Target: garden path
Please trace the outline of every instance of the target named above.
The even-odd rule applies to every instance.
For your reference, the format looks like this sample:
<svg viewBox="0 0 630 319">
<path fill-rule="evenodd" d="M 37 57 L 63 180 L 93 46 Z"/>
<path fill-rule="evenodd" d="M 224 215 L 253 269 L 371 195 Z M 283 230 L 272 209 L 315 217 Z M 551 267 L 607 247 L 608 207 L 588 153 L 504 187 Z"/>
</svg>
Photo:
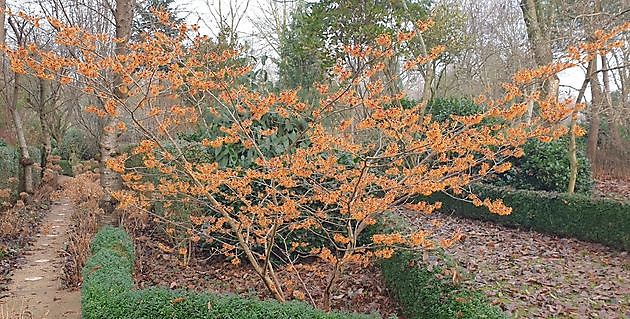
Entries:
<svg viewBox="0 0 630 319">
<path fill-rule="evenodd" d="M 62 288 L 60 277 L 63 262 L 63 258 L 60 254 L 64 247 L 67 237 L 67 231 L 72 209 L 69 199 L 63 199 L 54 203 L 44 219 L 36 241 L 29 251 L 25 253 L 25 263 L 21 268 L 14 271 L 11 277 L 12 281 L 8 288 L 9 296 L 0 300 L 0 319 L 11 319 L 18 318 L 22 319 L 37 318 L 53 319 L 62 318 L 81 318 L 80 292 L 76 291 L 69 291 Z M 71 182 L 71 179 L 59 180 L 63 188 L 63 183 Z"/>
</svg>

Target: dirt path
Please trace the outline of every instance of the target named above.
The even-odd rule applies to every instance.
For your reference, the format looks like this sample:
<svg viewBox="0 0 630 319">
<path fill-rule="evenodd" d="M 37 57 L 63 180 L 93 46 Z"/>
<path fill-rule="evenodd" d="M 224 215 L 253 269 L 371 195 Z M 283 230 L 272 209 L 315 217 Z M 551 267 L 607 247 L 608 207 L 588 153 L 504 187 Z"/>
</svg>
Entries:
<svg viewBox="0 0 630 319">
<path fill-rule="evenodd" d="M 66 200 L 54 203 L 44 220 L 37 240 L 30 251 L 25 253 L 26 262 L 22 268 L 13 271 L 12 280 L 8 290 L 11 295 L 0 300 L 0 319 L 9 319 L 18 318 L 22 319 L 35 318 L 55 319 L 60 318 L 81 318 L 80 303 L 80 295 L 78 291 L 71 292 L 62 290 L 60 276 L 63 260 L 58 253 L 63 249 L 72 208 L 70 202 Z"/>
</svg>

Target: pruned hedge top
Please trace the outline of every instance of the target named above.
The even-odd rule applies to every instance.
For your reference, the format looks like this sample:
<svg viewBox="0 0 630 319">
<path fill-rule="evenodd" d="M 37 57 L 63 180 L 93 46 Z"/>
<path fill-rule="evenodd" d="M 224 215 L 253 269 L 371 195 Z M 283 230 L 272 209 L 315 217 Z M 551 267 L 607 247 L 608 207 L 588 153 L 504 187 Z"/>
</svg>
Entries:
<svg viewBox="0 0 630 319">
<path fill-rule="evenodd" d="M 123 229 L 107 226 L 97 233 L 91 244 L 92 255 L 83 270 L 84 282 L 81 290 L 83 319 L 153 319 L 157 318 L 180 319 L 269 319 L 273 318 L 284 319 L 310 318 L 323 319 L 354 319 L 377 318 L 376 315 L 349 314 L 343 313 L 328 313 L 313 308 L 308 304 L 294 301 L 283 303 L 272 300 L 264 301 L 232 295 L 224 296 L 206 293 L 199 293 L 155 287 L 143 290 L 134 290 L 133 272 L 135 256 L 133 241 Z"/>
<path fill-rule="evenodd" d="M 612 247 L 625 250 L 630 250 L 630 202 L 624 202 L 610 199 L 598 198 L 577 194 L 572 195 L 552 192 L 516 190 L 508 188 L 478 184 L 474 186 L 475 192 L 482 198 L 501 198 L 507 206 L 512 207 L 512 213 L 504 217 L 489 213 L 485 207 L 477 207 L 470 203 L 454 199 L 444 194 L 435 193 L 431 196 L 431 200 L 443 202 L 442 208 L 463 217 L 492 221 L 498 224 L 514 227 L 519 227 L 545 233 L 599 243 Z"/>
</svg>

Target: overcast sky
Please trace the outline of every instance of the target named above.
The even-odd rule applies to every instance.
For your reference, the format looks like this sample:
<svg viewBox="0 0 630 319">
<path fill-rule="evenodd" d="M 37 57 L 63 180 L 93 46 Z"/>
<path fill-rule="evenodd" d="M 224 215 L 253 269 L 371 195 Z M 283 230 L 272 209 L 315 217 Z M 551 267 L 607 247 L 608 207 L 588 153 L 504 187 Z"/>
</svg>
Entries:
<svg viewBox="0 0 630 319">
<path fill-rule="evenodd" d="M 190 13 L 187 18 L 189 23 L 197 23 L 208 32 L 213 33 L 212 29 L 216 27 L 214 20 L 210 11 L 217 12 L 221 5 L 224 13 L 228 11 L 230 0 L 182 0 L 177 2 L 179 7 Z M 252 21 L 256 21 L 262 13 L 262 8 L 266 7 L 268 0 L 251 0 L 245 11 L 245 0 L 232 0 L 244 14 L 238 26 L 238 31 L 243 39 L 256 46 L 256 39 L 252 36 L 257 33 Z M 585 71 L 581 68 L 574 68 L 561 72 L 559 75 L 561 83 L 561 92 L 570 93 L 573 97 L 577 96 L 577 91 L 569 87 L 579 89 L 583 82 Z M 590 90 L 586 90 L 585 98 L 590 101 Z"/>
</svg>

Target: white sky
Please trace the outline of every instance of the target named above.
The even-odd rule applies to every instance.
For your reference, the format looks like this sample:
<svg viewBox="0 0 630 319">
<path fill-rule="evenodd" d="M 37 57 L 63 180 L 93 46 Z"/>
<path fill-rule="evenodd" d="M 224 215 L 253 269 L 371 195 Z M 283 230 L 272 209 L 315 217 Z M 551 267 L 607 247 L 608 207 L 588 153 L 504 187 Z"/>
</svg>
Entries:
<svg viewBox="0 0 630 319">
<path fill-rule="evenodd" d="M 270 0 L 250 0 L 247 9 L 244 10 L 247 0 L 180 0 L 176 2 L 179 7 L 190 13 L 186 20 L 190 23 L 198 23 L 205 32 L 214 33 L 212 30 L 216 30 L 216 22 L 210 12 L 211 10 L 215 12 L 221 7 L 224 13 L 228 12 L 230 2 L 242 10 L 243 18 L 241 19 L 237 29 L 241 37 L 251 44 L 256 39 L 253 35 L 257 32 L 252 21 L 258 20 L 263 10 L 260 8 L 265 8 Z M 577 96 L 577 89 L 579 89 L 584 81 L 585 73 L 582 68 L 577 67 L 563 71 L 559 75 L 561 87 L 560 91 L 573 97 Z M 590 100 L 590 89 L 587 89 L 585 96 L 586 100 Z M 253 46 L 257 46 L 255 42 Z"/>
</svg>

